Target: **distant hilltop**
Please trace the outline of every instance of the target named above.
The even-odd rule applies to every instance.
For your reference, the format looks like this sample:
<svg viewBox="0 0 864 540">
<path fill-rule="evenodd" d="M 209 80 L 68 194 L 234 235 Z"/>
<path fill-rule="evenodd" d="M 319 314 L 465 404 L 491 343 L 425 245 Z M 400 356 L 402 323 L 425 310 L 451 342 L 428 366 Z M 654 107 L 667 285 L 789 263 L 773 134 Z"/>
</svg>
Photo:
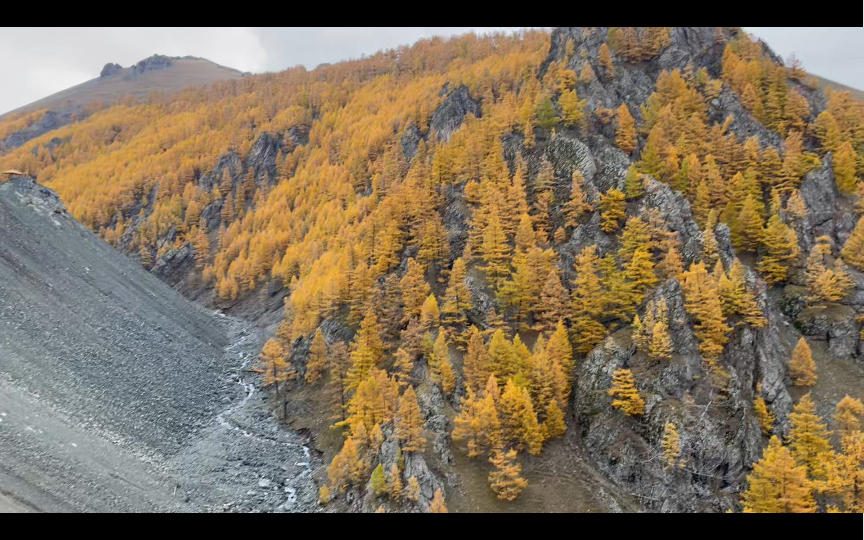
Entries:
<svg viewBox="0 0 864 540">
<path fill-rule="evenodd" d="M 115 63 L 109 63 L 104 66 L 98 77 L 36 101 L 0 117 L 4 119 L 10 116 L 45 111 L 38 119 L 0 141 L 0 153 L 20 146 L 32 139 L 81 117 L 89 105 L 114 103 L 126 97 L 143 98 L 153 92 L 173 92 L 185 87 L 208 84 L 219 81 L 242 78 L 245 74 L 238 70 L 222 66 L 206 59 L 192 56 L 172 57 L 156 54 L 127 68 Z"/>
</svg>

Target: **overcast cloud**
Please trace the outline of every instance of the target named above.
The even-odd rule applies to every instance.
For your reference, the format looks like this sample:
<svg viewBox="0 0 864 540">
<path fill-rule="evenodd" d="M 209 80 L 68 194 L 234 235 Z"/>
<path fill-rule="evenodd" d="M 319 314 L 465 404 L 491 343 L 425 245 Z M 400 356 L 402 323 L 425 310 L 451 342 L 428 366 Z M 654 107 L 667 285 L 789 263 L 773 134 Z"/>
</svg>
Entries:
<svg viewBox="0 0 864 540">
<path fill-rule="evenodd" d="M 301 64 L 311 69 L 322 63 L 332 63 L 404 44 L 410 44 L 421 38 L 435 35 L 448 36 L 474 31 L 485 32 L 499 28 L 462 27 L 356 28 L 271 28 L 90 28 L 80 29 L 0 28 L 0 114 L 97 76 L 105 63 L 114 62 L 126 67 L 154 54 L 204 57 L 222 65 L 250 72 L 277 71 Z M 782 56 L 787 57 L 794 52 L 810 72 L 864 90 L 864 28 L 746 28 L 764 39 Z"/>
</svg>

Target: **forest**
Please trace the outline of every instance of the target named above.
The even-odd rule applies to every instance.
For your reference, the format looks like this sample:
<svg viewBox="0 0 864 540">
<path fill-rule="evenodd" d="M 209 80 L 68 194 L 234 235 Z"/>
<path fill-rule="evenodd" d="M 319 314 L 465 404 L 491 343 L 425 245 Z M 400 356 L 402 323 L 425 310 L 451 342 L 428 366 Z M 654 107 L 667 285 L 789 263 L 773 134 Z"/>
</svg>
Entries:
<svg viewBox="0 0 864 540">
<path fill-rule="evenodd" d="M 673 490 L 685 485 L 699 495 L 673 509 L 761 513 L 864 512 L 864 449 L 862 387 L 839 396 L 818 386 L 826 349 L 796 322 L 809 313 L 845 313 L 855 338 L 846 357 L 859 371 L 864 349 L 864 305 L 856 299 L 864 285 L 864 108 L 846 92 L 817 90 L 798 62 L 780 63 L 768 48 L 737 28 L 702 29 L 700 50 L 672 68 L 669 51 L 693 47 L 675 27 L 608 27 L 440 38 L 338 64 L 259 75 L 90 110 L 85 117 L 0 156 L 0 169 L 27 170 L 59 195 L 77 219 L 150 269 L 185 248 L 195 255 L 189 278 L 211 292 L 210 304 L 225 309 L 253 302 L 277 283 L 285 304 L 256 365 L 277 415 L 288 421 L 297 402 L 315 400 L 326 425 L 318 437 L 338 441 L 321 449 L 332 461 L 319 480 L 321 505 L 384 512 L 412 510 L 446 514 L 451 485 L 429 454 L 456 452 L 487 473 L 488 487 L 500 501 L 517 501 L 533 480 L 522 466 L 542 459 L 547 446 L 571 438 L 592 446 L 599 418 L 614 419 L 620 433 L 630 433 L 644 470 Z M 741 434 L 741 477 L 708 463 L 713 449 L 699 443 L 700 415 Z M 828 174 L 845 232 L 817 233 L 806 179 Z M 760 351 L 744 364 L 733 356 L 743 343 L 757 347 L 784 323 L 779 303 L 795 293 L 790 346 L 773 351 L 774 373 Z M 631 488 L 600 446 L 587 451 L 648 509 L 662 510 L 650 488 Z M 38 120 L 40 112 L 0 122 L 0 138 Z M 673 372 L 678 390 L 666 391 Z"/>
</svg>

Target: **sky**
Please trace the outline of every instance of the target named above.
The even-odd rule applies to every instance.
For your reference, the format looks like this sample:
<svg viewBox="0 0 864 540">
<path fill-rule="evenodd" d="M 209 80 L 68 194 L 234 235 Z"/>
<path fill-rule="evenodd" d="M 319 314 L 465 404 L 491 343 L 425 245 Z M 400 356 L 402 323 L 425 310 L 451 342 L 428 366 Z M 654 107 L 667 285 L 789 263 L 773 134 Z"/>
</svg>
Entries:
<svg viewBox="0 0 864 540">
<path fill-rule="evenodd" d="M 508 28 L 461 27 L 336 28 L 243 27 L 237 28 L 0 28 L 0 114 L 98 76 L 103 66 L 110 62 L 127 67 L 154 54 L 203 57 L 222 65 L 250 72 L 280 71 L 299 64 L 311 69 L 322 63 L 333 63 L 405 44 L 430 36 L 451 36 L 473 31 L 480 33 Z M 775 51 L 785 58 L 794 53 L 809 72 L 864 90 L 864 28 L 807 28 L 753 27 L 746 30 L 764 39 Z"/>
</svg>

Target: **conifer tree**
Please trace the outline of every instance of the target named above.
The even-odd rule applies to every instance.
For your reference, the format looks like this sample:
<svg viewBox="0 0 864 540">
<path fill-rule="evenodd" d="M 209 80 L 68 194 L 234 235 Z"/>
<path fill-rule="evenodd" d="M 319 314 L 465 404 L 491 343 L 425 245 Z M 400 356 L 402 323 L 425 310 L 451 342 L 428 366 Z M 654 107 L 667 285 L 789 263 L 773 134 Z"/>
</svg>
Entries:
<svg viewBox="0 0 864 540">
<path fill-rule="evenodd" d="M 612 404 L 613 408 L 620 410 L 628 416 L 636 416 L 644 414 L 644 401 L 639 394 L 635 384 L 634 378 L 630 369 L 616 369 L 613 375 L 612 388 L 608 389 L 608 394 L 614 398 Z"/>
<path fill-rule="evenodd" d="M 437 326 L 440 321 L 440 313 L 437 301 L 434 294 L 430 294 L 424 302 L 420 311 L 420 319 L 422 327 L 428 329 Z"/>
<path fill-rule="evenodd" d="M 789 363 L 789 375 L 792 381 L 795 386 L 812 386 L 816 384 L 817 379 L 815 363 L 813 359 L 811 349 L 803 336 L 798 342 L 792 353 L 792 357 Z"/>
<path fill-rule="evenodd" d="M 643 178 L 636 169 L 635 165 L 631 164 L 625 178 L 625 195 L 627 200 L 632 200 L 641 197 L 644 193 L 645 186 Z"/>
<path fill-rule="evenodd" d="M 685 464 L 680 459 L 681 452 L 679 434 L 677 429 L 674 424 L 667 422 L 664 427 L 663 438 L 662 436 L 661 446 L 663 450 L 663 460 L 666 466 L 667 470 L 677 468 L 683 468 Z"/>
<path fill-rule="evenodd" d="M 379 463 L 373 470 L 370 481 L 370 486 L 375 495 L 380 496 L 387 492 L 386 476 L 382 464 Z"/>
<path fill-rule="evenodd" d="M 598 60 L 604 76 L 608 80 L 614 79 L 615 74 L 615 69 L 611 54 L 609 47 L 605 42 L 599 47 Z"/>
<path fill-rule="evenodd" d="M 411 476 L 405 489 L 405 494 L 406 498 L 413 502 L 418 502 L 421 494 L 421 488 L 419 482 L 415 476 Z"/>
<path fill-rule="evenodd" d="M 280 388 L 279 385 L 292 380 L 296 377 L 296 373 L 288 360 L 284 348 L 279 340 L 275 338 L 271 338 L 265 344 L 259 356 L 259 366 L 255 369 L 264 375 L 263 385 L 265 387 L 274 386 L 278 396 Z"/>
<path fill-rule="evenodd" d="M 748 195 L 744 202 L 736 223 L 735 231 L 733 233 L 733 242 L 735 246 L 743 250 L 753 252 L 758 247 L 762 234 L 763 222 L 761 214 L 758 207 L 756 198 L 752 195 Z"/>
<path fill-rule="evenodd" d="M 772 433 L 775 419 L 772 413 L 768 410 L 767 405 L 763 397 L 760 394 L 754 401 L 754 412 L 760 424 L 763 435 L 768 436 Z"/>
<path fill-rule="evenodd" d="M 559 406 L 557 401 L 553 399 L 549 404 L 546 410 L 546 418 L 542 427 L 545 440 L 562 437 L 566 431 L 566 424 L 564 419 L 564 415 Z"/>
<path fill-rule="evenodd" d="M 402 481 L 402 476 L 399 467 L 396 463 L 393 463 L 387 475 L 386 488 L 390 498 L 398 502 L 402 495 L 403 486 Z"/>
<path fill-rule="evenodd" d="M 789 264 L 797 258 L 799 254 L 798 242 L 796 232 L 784 224 L 778 215 L 774 214 L 770 218 L 762 236 L 763 253 L 758 265 L 759 269 L 769 284 L 776 284 L 785 282 Z"/>
<path fill-rule="evenodd" d="M 463 372 L 466 386 L 470 389 L 476 392 L 481 391 L 488 379 L 490 372 L 488 353 L 481 333 L 476 327 L 472 326 L 469 331 L 469 336 L 467 350 L 466 354 L 463 360 Z"/>
<path fill-rule="evenodd" d="M 654 326 L 651 333 L 651 338 L 649 354 L 654 360 L 665 360 L 671 358 L 673 351 L 671 340 L 667 323 L 663 321 L 658 321 Z"/>
<path fill-rule="evenodd" d="M 578 170 L 574 170 L 572 175 L 570 199 L 564 207 L 564 211 L 566 218 L 566 226 L 572 228 L 576 227 L 583 214 L 591 211 L 592 207 L 588 202 L 584 190 L 584 176 Z"/>
<path fill-rule="evenodd" d="M 576 258 L 574 265 L 577 275 L 573 283 L 572 301 L 573 323 L 573 330 L 577 347 L 577 351 L 584 354 L 589 352 L 606 337 L 606 328 L 597 321 L 603 313 L 603 290 L 599 273 L 600 260 L 597 254 L 597 246 L 586 246 Z"/>
<path fill-rule="evenodd" d="M 616 231 L 626 216 L 625 209 L 625 193 L 613 188 L 606 193 L 600 195 L 601 224 L 601 228 L 604 232 L 609 233 Z"/>
<path fill-rule="evenodd" d="M 542 449 L 543 438 L 542 433 L 535 414 L 530 395 L 526 389 L 516 386 L 512 379 L 508 379 L 500 399 L 500 414 L 504 440 L 513 444 L 518 450 L 526 446 L 530 455 L 539 455 Z"/>
<path fill-rule="evenodd" d="M 842 452 L 836 455 L 827 465 L 828 471 L 827 480 L 824 484 L 820 484 L 820 490 L 838 498 L 845 512 L 861 514 L 864 509 L 864 435 L 859 431 L 855 431 L 842 437 Z"/>
<path fill-rule="evenodd" d="M 335 487 L 340 492 L 344 492 L 348 485 L 360 486 L 366 473 L 366 465 L 361 458 L 356 443 L 353 438 L 348 437 L 345 442 L 342 448 L 330 464 L 328 471 L 328 476 L 331 485 Z"/>
<path fill-rule="evenodd" d="M 718 251 L 718 244 L 713 227 L 707 227 L 703 232 L 703 258 L 706 265 L 714 265 L 719 258 Z"/>
<path fill-rule="evenodd" d="M 847 240 L 841 253 L 843 258 L 846 263 L 861 271 L 864 271 L 864 219 L 859 219 L 853 231 Z"/>
<path fill-rule="evenodd" d="M 481 268 L 487 273 L 487 278 L 494 289 L 498 290 L 509 274 L 508 262 L 510 257 L 510 249 L 499 217 L 497 208 L 493 208 L 483 234 L 483 241 L 481 249 L 482 256 L 485 266 Z"/>
<path fill-rule="evenodd" d="M 748 477 L 748 489 L 741 495 L 745 513 L 812 513 L 816 511 L 812 483 L 808 480 L 806 467 L 797 466 L 788 448 L 782 446 L 779 437 L 773 436 L 765 450 L 761 460 L 754 464 L 753 471 Z"/>
<path fill-rule="evenodd" d="M 585 114 L 584 109 L 586 104 L 586 100 L 579 100 L 578 96 L 575 90 L 564 90 L 559 98 L 559 104 L 561 108 L 562 115 L 562 119 L 565 125 L 569 127 L 573 127 L 583 125 L 585 121 Z"/>
<path fill-rule="evenodd" d="M 627 154 L 631 153 L 635 150 L 636 144 L 636 132 L 635 121 L 626 103 L 623 103 L 617 110 L 616 145 Z"/>
<path fill-rule="evenodd" d="M 468 388 L 466 394 L 461 401 L 460 411 L 454 419 L 454 427 L 451 437 L 454 442 L 464 442 L 466 446 L 466 453 L 468 457 L 476 457 L 482 454 L 484 450 L 482 441 L 482 437 L 480 421 L 480 416 L 478 410 L 483 402 L 476 398 L 474 391 Z"/>
<path fill-rule="evenodd" d="M 305 380 L 307 384 L 311 384 L 317 382 L 321 377 L 323 373 L 327 368 L 328 363 L 327 348 L 321 329 L 319 327 L 316 332 L 310 347 L 309 358 L 306 369 Z"/>
<path fill-rule="evenodd" d="M 442 492 L 440 489 L 437 489 L 434 494 L 430 507 L 429 513 L 448 513 Z"/>
<path fill-rule="evenodd" d="M 678 247 L 679 242 L 675 233 L 668 234 L 664 239 L 660 250 L 664 253 L 663 258 L 657 265 L 656 269 L 664 278 L 678 278 L 684 271 L 682 258 Z"/>
<path fill-rule="evenodd" d="M 805 466 L 810 479 L 825 478 L 827 462 L 832 459 L 829 439 L 830 434 L 823 420 L 815 412 L 815 407 L 809 393 L 801 398 L 789 416 L 791 427 L 788 435 L 791 454 L 799 464 Z"/>
<path fill-rule="evenodd" d="M 728 339 L 729 327 L 726 323 L 723 315 L 722 304 L 716 283 L 708 273 L 703 263 L 694 263 L 687 272 L 682 275 L 682 287 L 685 298 L 685 310 L 695 319 L 694 333 L 700 344 L 700 352 L 709 362 L 717 358 L 722 354 Z"/>
<path fill-rule="evenodd" d="M 430 287 L 425 279 L 421 265 L 415 259 L 411 258 L 408 261 L 407 270 L 400 282 L 400 286 L 402 293 L 402 299 L 404 307 L 404 318 L 406 322 L 412 317 L 419 316 L 423 305 L 430 293 Z"/>
<path fill-rule="evenodd" d="M 842 438 L 860 430 L 860 418 L 864 413 L 864 406 L 860 399 L 853 398 L 847 394 L 837 404 L 835 408 L 834 419 L 835 430 Z"/>
<path fill-rule="evenodd" d="M 568 311 L 569 296 L 561 281 L 559 274 L 557 270 L 550 270 L 540 295 L 540 300 L 539 311 L 536 317 L 537 323 L 534 328 L 542 332 L 552 332 L 558 323 L 566 319 L 568 315 Z"/>
<path fill-rule="evenodd" d="M 370 309 L 363 320 L 352 347 L 350 358 L 350 365 L 347 375 L 347 390 L 354 390 L 370 375 L 372 371 L 383 360 L 384 345 L 381 339 L 381 329 L 373 310 Z"/>
<path fill-rule="evenodd" d="M 426 445 L 426 439 L 423 434 L 424 419 L 420 409 L 416 394 L 413 389 L 413 387 L 409 385 L 399 400 L 399 404 L 396 422 L 396 432 L 402 444 L 402 450 L 405 452 L 423 452 Z"/>
<path fill-rule="evenodd" d="M 513 501 L 517 499 L 528 485 L 528 481 L 521 477 L 521 464 L 518 463 L 516 450 L 512 449 L 505 451 L 497 448 L 489 459 L 494 468 L 489 477 L 490 488 L 495 492 L 500 500 Z"/>
<path fill-rule="evenodd" d="M 507 339 L 503 331 L 499 329 L 494 332 L 489 342 L 488 351 L 488 360 L 490 371 L 499 379 L 504 381 L 520 372 L 522 368 L 521 363 L 512 345 Z"/>
<path fill-rule="evenodd" d="M 473 308 L 471 292 L 466 283 L 466 266 L 463 258 L 458 258 L 453 262 L 453 267 L 450 274 L 449 281 L 445 294 L 441 313 L 445 321 L 451 328 L 462 329 L 467 323 L 467 313 Z"/>
<path fill-rule="evenodd" d="M 636 250 L 631 260 L 626 264 L 623 274 L 627 280 L 629 285 L 627 293 L 629 297 L 625 301 L 620 303 L 625 307 L 625 311 L 629 314 L 635 313 L 635 308 L 643 302 L 647 290 L 654 286 L 657 282 L 657 277 L 654 271 L 654 264 L 651 255 L 646 246 Z"/>
<path fill-rule="evenodd" d="M 758 328 L 765 326 L 766 321 L 760 309 L 752 292 L 747 289 L 743 264 L 736 257 L 728 275 L 721 270 L 721 274 L 719 282 L 719 290 L 723 304 L 723 313 L 728 316 L 740 316 L 746 324 Z"/>
<path fill-rule="evenodd" d="M 833 164 L 834 170 L 835 182 L 839 191 L 844 194 L 850 196 L 855 193 L 857 185 L 856 169 L 857 161 L 856 155 L 851 143 L 852 142 L 846 141 L 840 145 L 839 149 L 835 155 Z"/>
</svg>

